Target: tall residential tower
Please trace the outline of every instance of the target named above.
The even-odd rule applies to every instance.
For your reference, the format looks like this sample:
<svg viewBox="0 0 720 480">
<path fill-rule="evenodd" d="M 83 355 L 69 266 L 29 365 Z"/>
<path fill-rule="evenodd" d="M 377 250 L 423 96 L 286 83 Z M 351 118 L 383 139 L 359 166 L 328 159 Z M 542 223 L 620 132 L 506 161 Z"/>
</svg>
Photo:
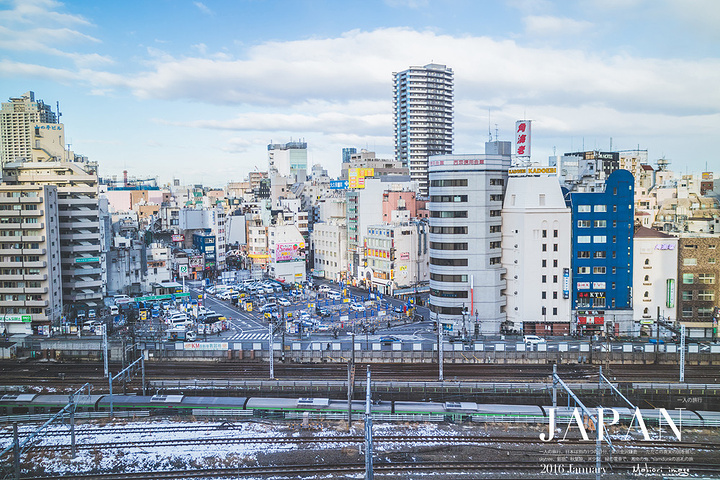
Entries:
<svg viewBox="0 0 720 480">
<path fill-rule="evenodd" d="M 393 108 L 396 159 L 409 167 L 411 178 L 419 182 L 421 196 L 428 196 L 428 158 L 433 155 L 451 154 L 453 138 L 453 70 L 444 65 L 429 64 L 422 67 L 413 67 L 398 73 L 393 73 L 394 85 Z"/>
</svg>

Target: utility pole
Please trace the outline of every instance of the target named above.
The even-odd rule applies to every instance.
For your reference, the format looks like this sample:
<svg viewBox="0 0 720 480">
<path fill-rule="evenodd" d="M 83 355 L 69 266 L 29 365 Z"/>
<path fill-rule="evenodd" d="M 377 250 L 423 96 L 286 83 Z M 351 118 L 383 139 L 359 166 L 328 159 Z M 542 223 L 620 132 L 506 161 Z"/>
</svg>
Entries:
<svg viewBox="0 0 720 480">
<path fill-rule="evenodd" d="M 438 347 L 438 354 L 439 376 L 439 381 L 444 382 L 443 362 L 444 364 L 443 353 L 443 338 L 442 325 L 439 319 L 439 314 L 436 313 L 436 322 L 438 334 L 438 341 L 437 339 Z"/>
<path fill-rule="evenodd" d="M 103 323 L 102 330 L 102 342 L 104 362 L 104 376 L 107 377 L 109 376 L 109 369 L 108 348 L 107 325 Z M 123 354 L 124 357 L 124 351 Z"/>
<path fill-rule="evenodd" d="M 685 356 L 686 328 L 683 323 L 680 328 L 681 328 L 681 332 L 680 355 L 680 376 L 679 381 L 684 383 L 685 371 Z"/>
<path fill-rule="evenodd" d="M 373 462 L 372 458 L 373 454 L 372 427 L 371 404 L 371 378 L 370 365 L 367 365 L 366 396 L 365 427 L 365 463 L 366 469 L 365 480 L 374 480 L 373 467 Z"/>
<path fill-rule="evenodd" d="M 274 344 L 273 333 L 273 329 L 272 316 L 269 320 L 269 353 L 270 375 L 270 379 L 275 379 L 274 370 L 274 354 L 273 350 Z"/>
</svg>

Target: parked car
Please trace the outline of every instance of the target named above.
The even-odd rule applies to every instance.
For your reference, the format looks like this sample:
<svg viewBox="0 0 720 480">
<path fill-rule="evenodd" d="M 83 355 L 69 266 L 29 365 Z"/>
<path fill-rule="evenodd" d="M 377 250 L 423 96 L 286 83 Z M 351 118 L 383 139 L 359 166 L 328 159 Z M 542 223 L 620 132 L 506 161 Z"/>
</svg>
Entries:
<svg viewBox="0 0 720 480">
<path fill-rule="evenodd" d="M 291 305 L 291 302 L 285 298 L 281 298 L 277 300 L 277 303 L 281 306 L 286 307 Z"/>
<path fill-rule="evenodd" d="M 328 317 L 332 315 L 331 311 L 325 308 L 320 307 L 316 307 L 315 311 L 316 315 L 317 315 L 324 318 L 324 317 Z"/>
<path fill-rule="evenodd" d="M 110 315 L 118 315 L 119 313 L 119 307 L 116 305 L 111 305 L 109 309 L 110 311 Z"/>
<path fill-rule="evenodd" d="M 277 304 L 273 303 L 268 303 L 264 305 L 263 305 L 261 309 L 262 314 L 263 313 L 270 313 L 277 309 Z"/>
<path fill-rule="evenodd" d="M 318 291 L 322 293 L 326 293 L 330 292 L 330 287 L 329 287 L 326 285 L 321 285 L 318 289 Z"/>
<path fill-rule="evenodd" d="M 93 319 L 96 318 L 96 310 L 94 309 L 89 309 L 88 312 L 88 317 L 89 319 Z"/>
<path fill-rule="evenodd" d="M 338 300 L 342 299 L 342 295 L 340 292 L 334 291 L 329 291 L 327 294 L 328 298 L 336 300 Z"/>
</svg>

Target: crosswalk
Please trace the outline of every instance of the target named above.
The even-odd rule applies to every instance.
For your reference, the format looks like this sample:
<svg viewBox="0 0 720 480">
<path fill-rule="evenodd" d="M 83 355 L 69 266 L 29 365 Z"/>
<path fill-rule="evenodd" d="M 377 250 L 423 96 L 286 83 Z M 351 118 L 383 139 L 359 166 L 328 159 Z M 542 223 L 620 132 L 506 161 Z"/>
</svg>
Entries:
<svg viewBox="0 0 720 480">
<path fill-rule="evenodd" d="M 243 333 L 241 334 L 237 334 L 230 336 L 227 340 L 269 340 L 269 333 Z"/>
</svg>

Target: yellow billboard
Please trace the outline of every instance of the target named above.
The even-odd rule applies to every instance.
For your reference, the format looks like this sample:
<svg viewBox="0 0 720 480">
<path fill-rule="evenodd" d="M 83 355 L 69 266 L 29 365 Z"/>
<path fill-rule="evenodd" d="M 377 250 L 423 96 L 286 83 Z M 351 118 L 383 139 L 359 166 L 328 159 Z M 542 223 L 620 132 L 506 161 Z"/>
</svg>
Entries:
<svg viewBox="0 0 720 480">
<path fill-rule="evenodd" d="M 349 188 L 354 189 L 352 188 L 359 189 L 365 188 L 365 177 L 374 177 L 374 168 L 350 168 L 348 172 Z"/>
</svg>

